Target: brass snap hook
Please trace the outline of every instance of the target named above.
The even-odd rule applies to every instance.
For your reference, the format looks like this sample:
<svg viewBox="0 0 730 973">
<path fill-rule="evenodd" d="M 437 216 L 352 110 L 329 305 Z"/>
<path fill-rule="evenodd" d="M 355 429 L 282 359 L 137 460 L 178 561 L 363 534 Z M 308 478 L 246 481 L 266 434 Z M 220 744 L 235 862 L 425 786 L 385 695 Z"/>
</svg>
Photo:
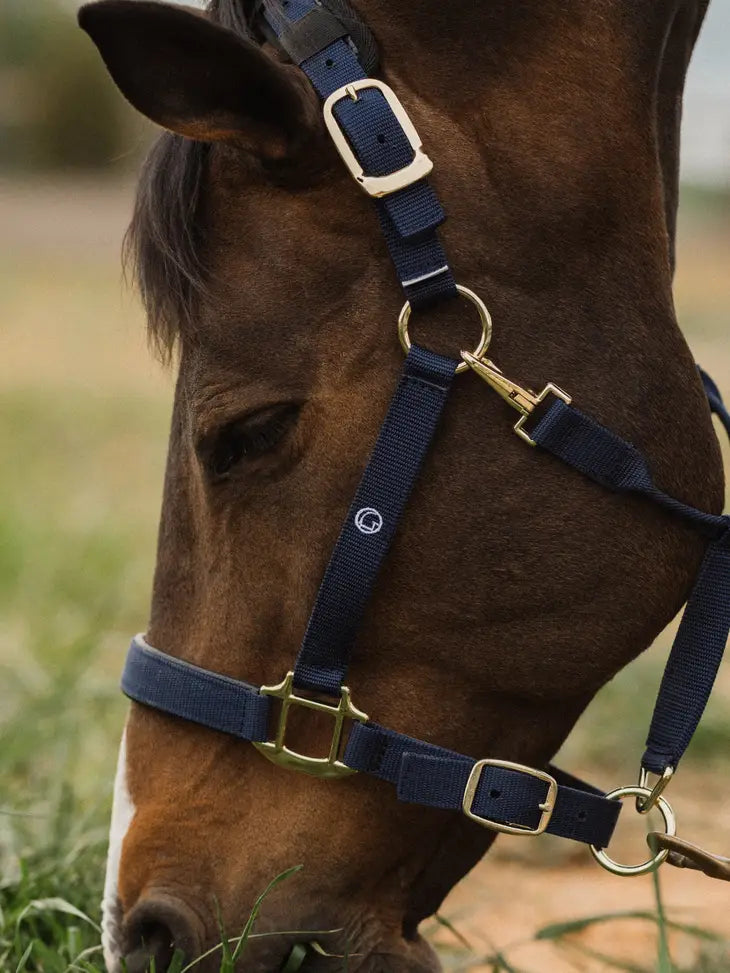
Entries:
<svg viewBox="0 0 730 973">
<path fill-rule="evenodd" d="M 669 852 L 667 863 L 675 867 L 700 871 L 709 877 L 730 882 L 730 858 L 719 856 L 678 837 L 651 831 L 647 836 L 647 843 L 654 854 L 665 848 Z"/>
<path fill-rule="evenodd" d="M 652 788 L 650 785 L 650 772 L 641 766 L 640 771 L 638 785 L 639 787 L 650 790 L 650 796 L 644 800 L 638 797 L 636 801 L 636 809 L 641 814 L 648 814 L 656 805 L 658 800 L 673 778 L 675 771 L 674 767 L 668 766 Z"/>
<path fill-rule="evenodd" d="M 462 360 L 513 408 L 521 415 L 513 428 L 516 434 L 531 446 L 537 445 L 524 428 L 525 423 L 537 407 L 550 395 L 560 399 L 568 405 L 572 402 L 571 397 L 554 383 L 548 383 L 539 394 L 507 378 L 494 362 L 477 352 L 473 353 L 461 351 Z"/>
</svg>

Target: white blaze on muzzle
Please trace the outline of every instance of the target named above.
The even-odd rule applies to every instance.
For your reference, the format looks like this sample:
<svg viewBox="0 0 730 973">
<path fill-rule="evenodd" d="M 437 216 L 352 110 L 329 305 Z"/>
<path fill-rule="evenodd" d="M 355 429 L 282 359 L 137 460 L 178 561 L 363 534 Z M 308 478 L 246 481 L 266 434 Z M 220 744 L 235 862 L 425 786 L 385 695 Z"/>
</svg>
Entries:
<svg viewBox="0 0 730 973">
<path fill-rule="evenodd" d="M 111 820 L 106 873 L 102 906 L 102 944 L 105 962 L 109 973 L 118 973 L 122 947 L 121 938 L 121 905 L 118 892 L 118 883 L 122 844 L 135 813 L 135 809 L 129 794 L 127 783 L 126 748 L 126 729 L 121 741 L 115 780 L 113 804 Z"/>
</svg>

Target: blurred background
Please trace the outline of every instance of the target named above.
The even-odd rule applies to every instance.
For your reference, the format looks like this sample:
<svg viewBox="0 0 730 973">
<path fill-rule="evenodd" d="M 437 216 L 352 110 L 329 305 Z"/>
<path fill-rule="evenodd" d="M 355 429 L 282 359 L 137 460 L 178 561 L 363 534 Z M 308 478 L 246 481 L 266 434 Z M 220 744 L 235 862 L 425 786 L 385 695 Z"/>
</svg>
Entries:
<svg viewBox="0 0 730 973">
<path fill-rule="evenodd" d="M 172 383 L 145 347 L 143 318 L 136 300 L 122 282 L 118 252 L 130 211 L 135 173 L 151 134 L 118 97 L 89 41 L 76 29 L 74 0 L 0 0 L 0 454 L 4 459 L 0 490 L 0 971 L 101 969 L 98 942 L 99 903 L 114 761 L 125 708 L 116 687 L 126 643 L 147 617 Z M 441 920 L 428 927 L 450 969 L 518 970 L 522 973 L 656 969 L 657 905 L 651 878 L 626 882 L 602 873 L 582 849 L 567 848 L 549 839 L 503 843 L 447 901 Z M 714 0 L 692 67 L 685 102 L 683 174 L 676 297 L 679 318 L 696 355 L 730 396 L 730 355 L 726 339 L 730 310 L 730 0 Z M 565 749 L 564 765 L 610 787 L 633 781 L 671 631 L 600 695 Z M 683 835 L 730 854 L 730 795 L 727 768 L 730 745 L 730 672 L 726 671 L 673 791 Z M 730 969 L 727 885 L 664 868 L 662 886 L 673 969 L 708 973 Z M 636 833 L 620 837 L 627 857 L 642 854 Z"/>
</svg>

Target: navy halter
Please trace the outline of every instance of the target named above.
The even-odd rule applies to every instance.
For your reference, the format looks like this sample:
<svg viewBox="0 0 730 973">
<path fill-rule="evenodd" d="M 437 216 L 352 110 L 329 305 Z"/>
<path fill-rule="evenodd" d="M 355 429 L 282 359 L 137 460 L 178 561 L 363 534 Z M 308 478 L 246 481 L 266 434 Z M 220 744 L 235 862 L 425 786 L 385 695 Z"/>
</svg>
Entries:
<svg viewBox="0 0 730 973">
<path fill-rule="evenodd" d="M 477 297 L 457 286 L 437 234 L 445 214 L 426 176 L 432 167 L 403 108 L 387 85 L 366 78 L 355 43 L 330 10 L 315 0 L 265 0 L 261 8 L 268 31 L 302 68 L 325 103 L 328 126 L 353 176 L 373 197 L 384 236 L 408 303 L 402 315 L 401 338 L 409 349 L 395 394 L 328 565 L 292 672 L 276 687 L 255 687 L 195 666 L 154 649 L 140 635 L 133 640 L 122 679 L 123 692 L 137 702 L 256 744 L 268 758 L 279 765 L 332 779 L 359 771 L 394 784 L 401 801 L 459 811 L 486 828 L 516 834 L 538 834 L 544 831 L 590 844 L 601 863 L 615 866 L 600 850 L 608 846 L 626 794 L 637 796 L 643 811 L 658 803 L 671 834 L 671 813 L 661 793 L 677 766 L 701 718 L 721 660 L 730 627 L 730 518 L 702 512 L 665 494 L 655 484 L 644 456 L 630 444 L 573 406 L 567 394 L 549 384 L 539 396 L 509 381 L 484 355 L 492 326 Z M 613 492 L 640 494 L 701 533 L 708 542 L 705 556 L 681 623 L 660 689 L 642 762 L 641 786 L 620 789 L 608 795 L 552 767 L 540 770 L 500 759 L 475 759 L 382 727 L 355 708 L 345 685 L 351 650 L 375 582 L 435 433 L 456 372 L 471 367 L 522 414 L 515 429 L 527 441 Z M 411 308 L 422 308 L 460 293 L 474 300 L 482 313 L 483 341 L 477 352 L 458 361 L 409 344 L 406 321 Z M 329 756 L 321 759 L 295 753 L 286 744 L 287 717 L 293 706 L 329 713 L 334 726 Z M 713 382 L 701 372 L 710 407 L 730 433 L 730 417 Z M 662 853 L 622 875 L 656 867 L 667 855 Z M 278 701 L 278 725 L 272 736 L 272 699 Z M 652 789 L 648 774 L 660 776 Z"/>
</svg>

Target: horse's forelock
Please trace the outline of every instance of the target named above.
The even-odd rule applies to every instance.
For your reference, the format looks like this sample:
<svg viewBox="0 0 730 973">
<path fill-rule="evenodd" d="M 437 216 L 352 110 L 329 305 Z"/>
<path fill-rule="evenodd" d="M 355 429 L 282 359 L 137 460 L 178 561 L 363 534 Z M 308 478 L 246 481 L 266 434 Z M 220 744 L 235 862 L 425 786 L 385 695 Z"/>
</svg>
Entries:
<svg viewBox="0 0 730 973">
<path fill-rule="evenodd" d="M 255 10 L 261 5 L 259 0 L 209 0 L 207 7 L 209 16 L 218 23 L 244 36 L 251 37 L 251 32 L 249 26 Z"/>
<path fill-rule="evenodd" d="M 147 312 L 150 339 L 163 358 L 167 358 L 180 337 L 195 330 L 196 306 L 205 288 L 205 270 L 201 257 L 201 231 L 199 223 L 199 202 L 208 146 L 166 132 L 153 145 L 141 173 L 132 220 L 125 241 L 125 263 L 134 276 Z"/>
<path fill-rule="evenodd" d="M 150 339 L 162 358 L 168 360 L 179 338 L 196 333 L 196 305 L 205 291 L 206 269 L 202 256 L 202 231 L 200 223 L 200 201 L 209 145 L 164 132 L 153 144 L 142 170 L 132 219 L 125 241 L 125 263 L 136 281 L 147 313 Z M 247 21 L 253 5 L 252 0 L 209 0 L 208 13 L 213 20 L 243 36 L 250 37 Z"/>
</svg>

